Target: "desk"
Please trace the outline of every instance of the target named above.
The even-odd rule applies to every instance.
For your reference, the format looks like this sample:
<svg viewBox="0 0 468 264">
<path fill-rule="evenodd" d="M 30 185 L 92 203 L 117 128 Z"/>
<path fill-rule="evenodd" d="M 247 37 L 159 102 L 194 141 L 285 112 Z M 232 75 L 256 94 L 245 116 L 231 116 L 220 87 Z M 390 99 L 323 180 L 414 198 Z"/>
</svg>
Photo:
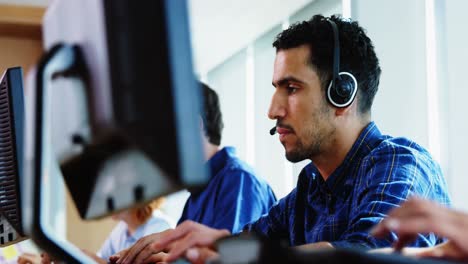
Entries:
<svg viewBox="0 0 468 264">
<path fill-rule="evenodd" d="M 349 264 L 443 264 L 456 263 L 446 261 L 426 259 L 415 259 L 395 254 L 386 254 L 368 253 L 364 250 L 352 249 L 335 249 L 311 251 L 301 251 L 289 247 L 285 244 L 272 240 L 262 240 L 250 235 L 243 234 L 236 237 L 231 237 L 220 240 L 217 244 L 218 250 L 220 254 L 220 259 L 214 262 L 221 264 L 246 263 L 257 263 L 262 264 L 277 263 L 300 264 L 340 264 L 344 263 Z"/>
</svg>

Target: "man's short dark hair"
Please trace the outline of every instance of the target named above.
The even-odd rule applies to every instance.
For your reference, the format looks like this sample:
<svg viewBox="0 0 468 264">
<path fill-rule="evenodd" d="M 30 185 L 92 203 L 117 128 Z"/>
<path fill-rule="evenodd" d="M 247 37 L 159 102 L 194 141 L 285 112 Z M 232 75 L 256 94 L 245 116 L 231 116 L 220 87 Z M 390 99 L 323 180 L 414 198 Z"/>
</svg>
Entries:
<svg viewBox="0 0 468 264">
<path fill-rule="evenodd" d="M 309 45 L 311 57 L 308 60 L 309 65 L 316 71 L 320 79 L 322 89 L 327 89 L 333 74 L 333 63 L 334 37 L 332 28 L 330 23 L 325 20 L 329 19 L 335 22 L 338 28 L 340 45 L 340 71 L 344 71 L 352 73 L 355 77 L 358 83 L 358 96 L 360 99 L 359 112 L 366 113 L 370 111 L 374 98 L 378 88 L 381 70 L 378 59 L 374 50 L 374 46 L 362 27 L 361 28 L 357 22 L 348 20 L 336 15 L 329 18 L 319 15 L 315 15 L 310 20 L 301 22 L 294 24 L 279 34 L 276 38 L 273 44 L 277 51 L 290 49 L 305 45 Z"/>
<path fill-rule="evenodd" d="M 224 125 L 223 123 L 219 100 L 217 93 L 207 85 L 201 82 L 200 82 L 203 98 L 203 110 L 202 117 L 204 128 L 205 135 L 207 136 L 209 143 L 219 146 L 221 142 L 222 132 Z"/>
</svg>

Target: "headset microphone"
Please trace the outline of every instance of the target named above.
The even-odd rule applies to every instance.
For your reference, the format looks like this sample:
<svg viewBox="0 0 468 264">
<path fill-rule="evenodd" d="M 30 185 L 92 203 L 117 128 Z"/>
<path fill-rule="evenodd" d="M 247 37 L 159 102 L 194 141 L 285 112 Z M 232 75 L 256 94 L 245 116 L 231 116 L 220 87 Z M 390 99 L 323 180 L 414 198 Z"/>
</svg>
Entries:
<svg viewBox="0 0 468 264">
<path fill-rule="evenodd" d="M 270 134 L 270 135 L 274 136 L 272 135 L 276 134 L 276 126 L 272 128 L 272 130 L 271 128 L 269 132 Z"/>
</svg>

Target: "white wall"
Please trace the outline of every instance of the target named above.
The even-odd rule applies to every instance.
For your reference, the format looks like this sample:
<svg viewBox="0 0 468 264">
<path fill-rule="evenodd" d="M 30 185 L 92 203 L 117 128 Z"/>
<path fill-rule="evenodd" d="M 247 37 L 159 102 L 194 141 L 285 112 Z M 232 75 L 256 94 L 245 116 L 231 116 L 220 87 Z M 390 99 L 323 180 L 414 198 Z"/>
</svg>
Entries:
<svg viewBox="0 0 468 264">
<path fill-rule="evenodd" d="M 245 49 L 244 49 L 228 59 L 222 64 L 207 75 L 208 82 L 219 95 L 222 115 L 223 115 L 224 125 L 224 129 L 221 143 L 224 145 L 238 146 L 237 151 L 240 156 L 246 158 L 247 154 L 245 144 L 247 135 L 246 128 L 246 82 L 246 65 L 247 53 Z"/>
<path fill-rule="evenodd" d="M 446 47 L 446 55 L 447 75 L 446 82 L 441 87 L 441 91 L 447 94 L 448 102 L 448 111 L 445 116 L 448 118 L 448 135 L 449 149 L 448 170 L 450 174 L 450 188 L 455 207 L 462 208 L 468 211 L 468 170 L 467 161 L 468 141 L 465 136 L 468 129 L 468 112 L 467 105 L 465 101 L 468 96 L 468 84 L 465 80 L 468 60 L 468 38 L 466 26 L 466 13 L 468 9 L 468 1 L 460 0 L 444 1 L 445 9 L 441 15 L 446 15 L 441 22 L 444 26 L 445 34 L 446 38 L 441 40 Z"/>
<path fill-rule="evenodd" d="M 351 12 L 353 19 L 358 21 L 367 31 L 368 35 L 373 41 L 381 64 L 382 72 L 379 89 L 376 96 L 373 107 L 373 118 L 384 133 L 394 136 L 405 136 L 428 148 L 426 78 L 425 27 L 424 0 L 414 0 L 410 1 L 404 0 L 379 1 L 369 0 L 353 0 Z"/>
<path fill-rule="evenodd" d="M 197 70 L 200 74 L 205 74 L 217 65 L 221 63 L 233 54 L 245 47 L 260 35 L 269 30 L 276 24 L 280 23 L 291 14 L 298 10 L 313 0 L 242 0 L 189 0 L 190 12 L 190 18 L 192 33 L 192 39 L 194 50 L 194 59 Z"/>
</svg>

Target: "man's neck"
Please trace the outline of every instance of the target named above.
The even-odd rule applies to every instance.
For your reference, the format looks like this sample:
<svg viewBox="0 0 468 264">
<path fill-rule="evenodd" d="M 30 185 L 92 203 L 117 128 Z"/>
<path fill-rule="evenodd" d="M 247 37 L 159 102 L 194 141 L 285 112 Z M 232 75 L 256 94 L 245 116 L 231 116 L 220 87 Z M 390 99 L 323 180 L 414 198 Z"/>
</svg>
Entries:
<svg viewBox="0 0 468 264">
<path fill-rule="evenodd" d="M 329 177 L 343 162 L 346 156 L 358 138 L 360 134 L 369 123 L 371 121 L 367 119 L 367 121 L 350 123 L 346 126 L 336 130 L 333 141 L 323 149 L 327 149 L 316 157 L 311 157 L 314 163 L 324 180 L 326 181 Z"/>
<path fill-rule="evenodd" d="M 220 149 L 220 147 L 216 145 L 212 144 L 208 142 L 206 142 L 204 143 L 204 147 L 205 161 L 206 161 L 210 160 Z"/>
</svg>

